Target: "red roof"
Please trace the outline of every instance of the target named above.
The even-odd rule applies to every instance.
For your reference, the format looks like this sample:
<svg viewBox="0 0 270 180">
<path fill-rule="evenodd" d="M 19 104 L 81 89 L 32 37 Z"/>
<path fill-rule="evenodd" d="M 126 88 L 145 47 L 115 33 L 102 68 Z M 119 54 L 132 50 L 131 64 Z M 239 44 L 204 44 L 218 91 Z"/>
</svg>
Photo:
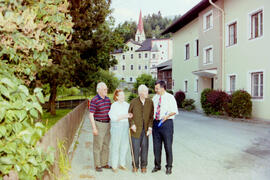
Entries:
<svg viewBox="0 0 270 180">
<path fill-rule="evenodd" d="M 142 16 L 141 9 L 140 11 L 139 19 L 138 26 L 139 27 L 137 27 L 140 33 L 144 32 L 143 25 Z"/>
</svg>

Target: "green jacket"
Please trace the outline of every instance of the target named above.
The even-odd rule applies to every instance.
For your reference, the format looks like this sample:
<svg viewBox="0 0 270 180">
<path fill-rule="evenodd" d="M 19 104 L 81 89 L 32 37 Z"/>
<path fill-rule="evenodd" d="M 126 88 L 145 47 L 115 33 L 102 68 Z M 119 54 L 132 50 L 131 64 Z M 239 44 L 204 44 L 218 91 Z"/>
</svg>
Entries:
<svg viewBox="0 0 270 180">
<path fill-rule="evenodd" d="M 141 134 L 143 127 L 144 124 L 144 128 L 146 134 L 150 126 L 152 128 L 153 123 L 153 119 L 154 109 L 153 102 L 150 98 L 146 98 L 145 101 L 144 106 L 142 103 L 139 97 L 137 97 L 131 101 L 129 109 L 129 113 L 132 113 L 134 117 L 130 118 L 129 119 L 129 123 L 130 127 L 135 124 L 136 126 L 136 132 L 133 132 L 131 129 L 131 133 L 132 137 L 139 138 Z"/>
</svg>

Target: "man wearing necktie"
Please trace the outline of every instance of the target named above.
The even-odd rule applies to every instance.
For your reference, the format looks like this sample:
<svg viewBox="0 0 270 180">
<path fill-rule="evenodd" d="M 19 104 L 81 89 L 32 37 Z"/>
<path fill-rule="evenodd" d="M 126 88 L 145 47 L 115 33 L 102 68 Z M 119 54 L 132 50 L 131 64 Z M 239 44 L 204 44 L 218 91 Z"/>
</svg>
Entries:
<svg viewBox="0 0 270 180">
<path fill-rule="evenodd" d="M 173 156 L 172 152 L 173 134 L 174 129 L 173 128 L 173 120 L 176 114 L 178 114 L 178 110 L 176 101 L 173 95 L 170 94 L 166 92 L 166 85 L 164 81 L 157 81 L 155 84 L 155 88 L 156 94 L 153 98 L 154 108 L 154 112 L 153 133 L 152 131 L 153 138 L 153 142 L 155 161 L 155 166 L 153 170 L 152 171 L 153 173 L 158 171 L 161 170 L 161 158 L 162 144 L 164 144 L 164 146 L 166 154 L 166 162 L 167 160 L 166 169 L 166 174 L 168 175 L 172 173 L 172 168 Z"/>
</svg>

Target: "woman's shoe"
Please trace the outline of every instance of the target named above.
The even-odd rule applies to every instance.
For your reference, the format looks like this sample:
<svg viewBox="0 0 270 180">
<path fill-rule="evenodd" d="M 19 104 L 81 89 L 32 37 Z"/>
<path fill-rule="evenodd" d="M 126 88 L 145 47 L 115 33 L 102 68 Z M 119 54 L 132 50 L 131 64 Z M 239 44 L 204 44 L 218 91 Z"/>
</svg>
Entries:
<svg viewBox="0 0 270 180">
<path fill-rule="evenodd" d="M 120 166 L 119 169 L 126 171 L 128 170 L 126 167 L 122 166 Z"/>
</svg>

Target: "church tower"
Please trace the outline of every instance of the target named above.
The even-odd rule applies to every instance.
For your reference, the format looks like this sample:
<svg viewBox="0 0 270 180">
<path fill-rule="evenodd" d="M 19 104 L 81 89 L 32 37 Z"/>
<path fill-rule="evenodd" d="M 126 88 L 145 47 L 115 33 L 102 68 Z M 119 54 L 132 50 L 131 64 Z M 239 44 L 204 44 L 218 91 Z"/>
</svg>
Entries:
<svg viewBox="0 0 270 180">
<path fill-rule="evenodd" d="M 140 10 L 139 20 L 137 28 L 137 31 L 135 35 L 135 41 L 140 42 L 140 43 L 144 41 L 145 41 L 146 38 L 145 37 L 144 29 L 143 25 L 142 14 Z"/>
</svg>

